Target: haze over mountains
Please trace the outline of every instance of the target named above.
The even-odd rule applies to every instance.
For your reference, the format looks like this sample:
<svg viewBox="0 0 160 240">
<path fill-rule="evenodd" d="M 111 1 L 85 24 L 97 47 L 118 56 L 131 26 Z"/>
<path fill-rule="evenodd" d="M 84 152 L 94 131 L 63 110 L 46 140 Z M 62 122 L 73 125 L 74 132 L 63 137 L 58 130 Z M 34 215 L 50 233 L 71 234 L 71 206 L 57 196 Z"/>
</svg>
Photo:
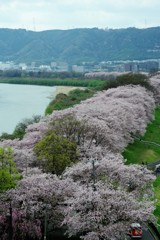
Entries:
<svg viewBox="0 0 160 240">
<path fill-rule="evenodd" d="M 107 29 L 105 30 L 96 28 L 88 29 L 90 28 L 65 30 L 50 30 L 39 32 L 29 31 L 22 29 L 0 29 L 0 61 L 14 61 L 18 63 L 22 62 L 27 63 L 35 62 L 39 64 L 46 64 L 52 62 L 66 62 L 72 64 L 78 64 L 84 62 L 88 62 L 92 61 L 96 62 L 113 60 L 135 60 L 156 59 L 160 59 L 160 27 L 152 27 L 154 28 L 140 29 L 133 28 L 121 29 Z"/>
</svg>

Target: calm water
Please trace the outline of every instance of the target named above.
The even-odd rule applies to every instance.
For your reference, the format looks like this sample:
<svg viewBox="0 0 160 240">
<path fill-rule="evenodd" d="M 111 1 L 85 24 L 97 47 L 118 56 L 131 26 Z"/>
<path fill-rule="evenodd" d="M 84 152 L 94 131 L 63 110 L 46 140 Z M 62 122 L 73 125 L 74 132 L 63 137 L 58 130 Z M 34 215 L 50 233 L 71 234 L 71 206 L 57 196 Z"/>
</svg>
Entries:
<svg viewBox="0 0 160 240">
<path fill-rule="evenodd" d="M 50 101 L 49 97 L 54 95 L 56 90 L 56 87 L 37 86 L 27 85 L 5 84 L 0 84 L 0 134 L 3 132 L 12 133 L 16 125 L 21 121 L 26 118 L 30 118 L 34 115 L 44 115 L 44 112 L 46 107 Z"/>
</svg>

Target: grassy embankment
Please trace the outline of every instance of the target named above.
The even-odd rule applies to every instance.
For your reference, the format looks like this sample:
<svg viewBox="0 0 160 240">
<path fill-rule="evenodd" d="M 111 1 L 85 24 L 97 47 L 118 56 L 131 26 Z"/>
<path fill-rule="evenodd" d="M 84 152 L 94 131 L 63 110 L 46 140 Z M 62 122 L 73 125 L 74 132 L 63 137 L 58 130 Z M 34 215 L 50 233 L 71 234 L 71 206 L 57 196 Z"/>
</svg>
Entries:
<svg viewBox="0 0 160 240">
<path fill-rule="evenodd" d="M 135 140 L 133 144 L 128 145 L 128 147 L 124 150 L 123 155 L 126 160 L 127 158 L 127 164 L 140 164 L 144 163 L 146 164 L 151 163 L 155 161 L 160 160 L 160 147 L 152 144 L 147 143 L 143 143 L 145 142 L 139 140 Z M 148 124 L 145 135 L 141 138 L 142 140 L 147 141 L 154 142 L 158 144 L 160 144 L 160 107 L 157 107 L 155 111 L 155 120 Z M 154 213 L 158 220 L 158 224 L 160 224 L 160 176 L 157 176 L 157 177 L 154 183 L 154 189 L 156 202 L 155 203 L 156 209 Z M 159 229 L 160 231 L 160 226 Z"/>
<path fill-rule="evenodd" d="M 81 89 L 77 88 L 77 89 L 70 91 L 68 94 L 60 93 L 50 102 L 45 111 L 45 115 L 50 114 L 55 110 L 62 110 L 73 106 L 79 103 L 83 100 L 85 100 L 93 96 L 95 92 L 95 90 L 91 89 Z"/>
</svg>

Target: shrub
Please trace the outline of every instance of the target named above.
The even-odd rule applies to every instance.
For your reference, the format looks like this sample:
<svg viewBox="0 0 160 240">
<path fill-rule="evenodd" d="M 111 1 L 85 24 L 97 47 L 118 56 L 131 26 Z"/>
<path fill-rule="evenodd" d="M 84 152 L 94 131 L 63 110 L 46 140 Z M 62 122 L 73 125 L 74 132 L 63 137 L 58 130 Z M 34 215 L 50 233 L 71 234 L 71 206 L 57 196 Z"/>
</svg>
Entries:
<svg viewBox="0 0 160 240">
<path fill-rule="evenodd" d="M 150 85 L 148 77 L 146 75 L 138 73 L 134 74 L 132 73 L 128 73 L 130 74 L 125 74 L 117 77 L 116 80 L 113 80 L 107 81 L 104 85 L 103 89 L 106 90 L 110 88 L 115 88 L 119 86 L 130 85 L 140 85 L 148 89 L 148 90 L 152 90 L 152 86 Z"/>
</svg>

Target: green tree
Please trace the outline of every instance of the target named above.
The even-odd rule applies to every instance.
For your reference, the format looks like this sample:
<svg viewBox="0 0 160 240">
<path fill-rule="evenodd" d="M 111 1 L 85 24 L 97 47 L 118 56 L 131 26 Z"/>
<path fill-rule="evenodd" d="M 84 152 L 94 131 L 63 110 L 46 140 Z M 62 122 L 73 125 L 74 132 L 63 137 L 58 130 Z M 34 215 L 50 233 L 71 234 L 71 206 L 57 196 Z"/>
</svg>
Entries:
<svg viewBox="0 0 160 240">
<path fill-rule="evenodd" d="M 17 124 L 14 131 L 12 135 L 15 137 L 13 138 L 18 138 L 22 139 L 25 134 L 25 131 L 28 125 L 39 122 L 41 117 L 40 115 L 36 115 L 31 118 L 28 118 L 24 119 L 19 123 Z"/>
<path fill-rule="evenodd" d="M 13 140 L 15 138 L 13 134 L 10 134 L 6 132 L 3 132 L 0 137 L 0 140 L 8 139 L 12 139 Z"/>
<path fill-rule="evenodd" d="M 119 86 L 132 85 L 140 85 L 146 88 L 151 91 L 153 91 L 153 87 L 150 85 L 148 77 L 146 75 L 139 73 L 127 73 L 129 74 L 124 74 L 119 76 L 114 80 L 106 81 L 106 82 L 103 87 L 104 90 L 106 90 L 110 88 L 115 88 Z"/>
<path fill-rule="evenodd" d="M 77 148 L 77 144 L 76 143 L 69 140 L 66 137 L 57 135 L 53 132 L 49 132 L 42 140 L 35 145 L 34 150 L 35 153 L 39 161 L 40 166 L 42 167 L 44 171 L 59 175 L 60 174 L 64 171 L 67 166 L 70 166 L 78 160 Z"/>
<path fill-rule="evenodd" d="M 13 151 L 11 148 L 11 147 L 6 148 L 4 147 L 0 147 L 0 193 L 1 193 L 11 188 L 14 188 L 16 185 L 17 179 L 18 181 L 21 177 L 21 175 L 19 174 L 14 161 L 13 160 Z"/>
</svg>

